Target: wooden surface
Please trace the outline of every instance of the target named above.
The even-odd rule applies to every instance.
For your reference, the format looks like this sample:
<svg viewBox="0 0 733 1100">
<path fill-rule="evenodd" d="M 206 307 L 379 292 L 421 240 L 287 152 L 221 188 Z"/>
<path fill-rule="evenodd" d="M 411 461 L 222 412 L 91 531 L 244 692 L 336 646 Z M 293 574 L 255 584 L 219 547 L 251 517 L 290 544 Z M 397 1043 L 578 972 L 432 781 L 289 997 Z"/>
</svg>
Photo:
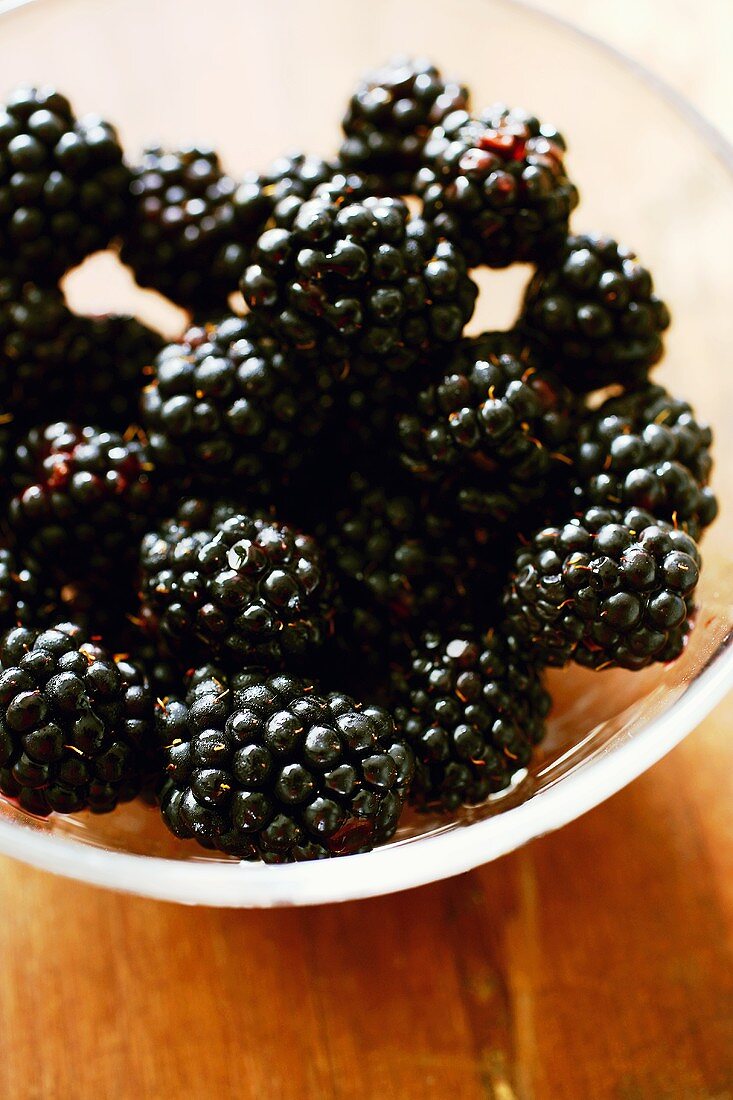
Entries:
<svg viewBox="0 0 733 1100">
<path fill-rule="evenodd" d="M 0 1096 L 21 1100 L 66 1098 L 235 1097 L 247 1100 L 306 1098 L 554 1100 L 733 1100 L 733 741 L 728 703 L 668 758 L 624 792 L 577 823 L 489 867 L 452 881 L 403 895 L 341 907 L 256 913 L 189 910 L 110 894 L 49 877 L 2 859 L 0 865 Z M 656 64 L 732 131 L 729 54 L 721 45 L 730 31 L 730 0 L 706 0 L 704 18 L 694 0 L 623 0 L 615 6 L 588 0 L 556 0 L 552 7 Z"/>
</svg>

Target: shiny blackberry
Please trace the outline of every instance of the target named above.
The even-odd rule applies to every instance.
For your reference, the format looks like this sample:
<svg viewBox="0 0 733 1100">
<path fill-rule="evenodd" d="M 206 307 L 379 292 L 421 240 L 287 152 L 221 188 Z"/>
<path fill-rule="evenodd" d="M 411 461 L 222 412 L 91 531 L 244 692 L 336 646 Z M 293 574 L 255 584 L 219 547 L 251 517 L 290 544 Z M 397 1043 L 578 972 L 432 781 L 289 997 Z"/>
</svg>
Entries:
<svg viewBox="0 0 733 1100">
<path fill-rule="evenodd" d="M 651 273 L 639 263 L 633 252 L 607 237 L 584 235 L 568 238 L 556 262 L 540 267 L 527 288 L 520 323 L 532 337 L 550 349 L 567 384 L 582 394 L 612 384 L 631 385 L 644 379 L 663 354 L 662 334 L 670 324 L 670 314 L 665 304 L 654 294 Z"/>
<path fill-rule="evenodd" d="M 145 677 L 134 661 L 113 657 L 92 642 L 77 625 L 63 624 L 41 631 L 17 626 L 0 639 L 0 791 L 30 813 L 44 817 L 52 812 L 71 813 L 86 809 L 99 813 L 113 811 L 118 804 L 136 796 L 149 769 L 153 747 L 153 708 Z"/>
<path fill-rule="evenodd" d="M 396 57 L 382 67 L 367 74 L 352 95 L 342 123 L 345 139 L 339 151 L 340 160 L 345 166 L 376 175 L 388 192 L 399 194 L 411 190 L 413 179 L 419 165 L 424 145 L 432 127 L 441 123 L 451 111 L 468 108 L 469 91 L 458 82 L 444 79 L 437 68 L 427 60 Z"/>
<path fill-rule="evenodd" d="M 471 266 L 483 264 L 499 269 L 515 262 L 540 262 L 560 247 L 567 231 L 569 215 L 578 203 L 578 191 L 567 175 L 564 163 L 565 141 L 559 132 L 520 109 L 511 109 L 500 104 L 490 107 L 475 119 L 465 111 L 455 111 L 433 130 L 424 147 L 423 165 L 416 178 L 416 189 L 423 201 L 423 216 L 463 249 Z"/>
<path fill-rule="evenodd" d="M 105 316 L 77 318 L 69 368 L 68 390 L 65 396 L 68 414 L 79 424 L 95 423 L 110 429 L 123 431 L 140 418 L 140 392 L 152 374 L 152 363 L 165 344 L 160 335 L 130 316 L 105 315 Z"/>
<path fill-rule="evenodd" d="M 0 631 L 5 631 L 17 625 L 37 625 L 50 623 L 54 617 L 58 618 L 61 601 L 60 596 L 53 587 L 45 584 L 40 569 L 22 560 L 18 554 L 9 547 L 3 546 L 0 550 Z"/>
<path fill-rule="evenodd" d="M 708 425 L 699 423 L 689 403 L 673 397 L 660 386 L 645 386 L 639 391 L 608 400 L 586 419 L 580 430 L 574 471 L 576 499 L 582 503 L 619 508 L 640 507 L 657 517 L 682 528 L 696 539 L 715 518 L 718 510 L 717 500 L 710 486 L 712 431 Z"/>
<path fill-rule="evenodd" d="M 0 270 L 0 388 L 3 394 L 2 411 L 13 414 L 16 425 L 28 427 L 33 421 L 44 416 L 49 406 L 57 407 L 68 401 L 69 385 L 69 364 L 75 355 L 78 321 L 67 308 L 63 294 L 56 288 L 43 288 Z"/>
<path fill-rule="evenodd" d="M 507 519 L 532 502 L 548 496 L 554 481 L 565 476 L 570 459 L 567 454 L 576 424 L 576 402 L 568 390 L 515 333 L 495 332 L 464 340 L 445 363 L 446 376 L 420 393 L 416 411 L 403 415 L 399 425 L 402 464 L 417 477 L 437 486 L 443 496 L 454 499 L 462 510 L 476 515 Z"/>
<path fill-rule="evenodd" d="M 157 505 L 153 471 L 147 448 L 140 439 L 61 422 L 32 429 L 16 449 L 13 481 L 16 491 L 8 511 L 15 541 L 27 556 L 42 565 L 50 577 L 62 584 L 78 581 L 102 587 L 110 601 L 127 582 L 136 558 L 136 541 L 150 525 L 150 516 Z"/>
<path fill-rule="evenodd" d="M 345 205 L 319 198 L 301 204 L 290 227 L 274 227 L 261 235 L 240 286 L 248 305 L 293 347 L 306 354 L 340 362 L 357 353 L 408 366 L 428 350 L 456 340 L 473 311 L 477 289 L 466 273 L 465 261 L 457 249 L 420 218 L 411 218 L 402 200 L 373 198 Z"/>
<path fill-rule="evenodd" d="M 290 348 L 283 349 L 275 338 L 262 333 L 252 317 L 231 317 L 220 322 L 190 329 L 179 343 L 169 345 L 158 356 L 150 382 L 142 395 L 142 418 L 153 456 L 160 466 L 195 484 L 214 485 L 219 493 L 225 484 L 247 499 L 273 496 L 305 464 L 332 410 L 333 377 L 321 364 L 303 363 Z"/>
<path fill-rule="evenodd" d="M 227 504 L 211 507 L 208 514 L 197 505 L 192 515 L 185 504 L 177 517 L 144 536 L 141 549 L 143 615 L 188 668 L 195 661 L 214 659 L 236 669 L 248 663 L 264 663 L 277 668 L 284 660 L 304 657 L 329 634 L 333 613 L 331 583 L 314 539 L 275 520 L 243 514 Z"/>
<path fill-rule="evenodd" d="M 546 664 L 560 667 L 571 661 L 595 669 L 617 666 L 632 669 L 675 659 L 682 651 L 693 622 L 694 596 L 701 564 L 697 545 L 689 535 L 635 507 L 625 512 L 595 507 L 559 526 L 538 531 L 531 541 L 519 549 L 504 599 L 505 612 L 512 632 Z"/>
<path fill-rule="evenodd" d="M 139 165 L 134 168 L 130 184 L 131 214 L 125 233 L 121 253 L 122 260 L 131 267 L 139 284 L 157 290 L 181 306 L 203 313 L 226 309 L 228 296 L 236 289 L 236 279 L 214 269 L 217 256 L 226 242 L 232 216 L 232 200 L 238 184 L 221 167 L 217 154 L 212 149 L 188 146 L 171 152 L 155 146 L 146 150 Z"/>
<path fill-rule="evenodd" d="M 411 800 L 421 809 L 440 808 L 454 811 L 462 804 L 481 804 L 491 795 L 506 788 L 517 773 L 528 765 L 533 748 L 543 737 L 550 700 L 538 670 L 512 642 L 496 632 L 461 631 L 457 633 L 434 632 L 426 634 L 412 651 L 406 667 L 395 670 L 392 686 L 398 727 L 414 752 L 417 761 Z"/>
<path fill-rule="evenodd" d="M 129 175 L 114 127 L 97 116 L 76 117 L 67 99 L 53 88 L 17 88 L 0 111 L 0 252 L 12 258 L 14 269 L 21 275 L 51 286 L 63 273 L 94 252 L 106 248 L 122 229 L 127 211 Z"/>
<path fill-rule="evenodd" d="M 324 858 L 369 850 L 394 835 L 412 776 L 413 754 L 397 734 L 392 716 L 377 706 L 361 705 L 342 693 L 319 695 L 314 683 L 283 674 L 272 676 L 261 670 L 244 670 L 227 682 L 207 667 L 194 674 L 187 699 L 167 699 L 158 712 L 158 737 L 169 744 L 167 778 L 160 797 L 163 820 L 176 837 L 196 839 L 200 844 L 245 859 L 279 863 Z"/>
</svg>

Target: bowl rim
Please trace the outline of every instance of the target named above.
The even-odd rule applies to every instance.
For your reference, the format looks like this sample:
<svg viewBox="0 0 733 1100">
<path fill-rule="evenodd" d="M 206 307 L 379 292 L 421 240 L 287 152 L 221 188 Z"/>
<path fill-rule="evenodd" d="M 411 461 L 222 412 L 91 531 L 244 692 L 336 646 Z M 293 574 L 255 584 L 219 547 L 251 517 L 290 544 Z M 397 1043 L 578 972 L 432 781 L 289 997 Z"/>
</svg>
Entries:
<svg viewBox="0 0 733 1100">
<path fill-rule="evenodd" d="M 445 829 L 415 840 L 406 840 L 363 854 L 309 863 L 272 865 L 217 861 L 201 857 L 179 860 L 130 853 L 80 843 L 66 837 L 38 832 L 15 823 L 0 820 L 0 853 L 61 876 L 131 894 L 173 902 L 237 908 L 259 908 L 339 902 L 379 896 L 435 882 L 472 870 L 576 819 L 615 794 L 667 754 L 733 689 L 733 631 L 728 631 L 702 669 L 667 710 L 642 727 L 630 741 L 579 764 L 560 781 L 536 793 L 532 798 L 485 820 L 455 827 L 448 822 Z M 733 175 L 733 146 L 682 94 L 621 50 L 566 19 L 525 0 L 491 0 L 495 3 L 520 9 L 579 38 L 616 61 L 663 98 L 700 137 Z M 42 0 L 0 0 L 0 16 L 37 4 Z"/>
</svg>

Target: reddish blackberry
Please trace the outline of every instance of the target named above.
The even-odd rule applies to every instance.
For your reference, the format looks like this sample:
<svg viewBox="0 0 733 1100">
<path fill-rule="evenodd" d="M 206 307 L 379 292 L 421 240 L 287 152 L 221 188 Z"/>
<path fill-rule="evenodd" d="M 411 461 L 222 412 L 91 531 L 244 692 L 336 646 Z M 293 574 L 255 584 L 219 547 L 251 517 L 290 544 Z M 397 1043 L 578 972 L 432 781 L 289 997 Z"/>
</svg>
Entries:
<svg viewBox="0 0 733 1100">
<path fill-rule="evenodd" d="M 567 176 L 564 164 L 565 142 L 559 132 L 523 111 L 496 104 L 474 119 L 465 111 L 454 111 L 432 132 L 424 148 L 423 165 L 416 178 L 416 188 L 423 201 L 423 216 L 463 249 L 470 264 L 502 268 L 512 263 L 542 260 L 561 245 L 566 235 L 569 215 L 578 203 L 577 189 Z"/>
<path fill-rule="evenodd" d="M 576 403 L 569 392 L 515 333 L 493 332 L 462 341 L 446 364 L 445 378 L 421 392 L 416 412 L 402 416 L 399 426 L 402 460 L 406 468 L 422 479 L 439 485 L 441 493 L 455 499 L 462 511 L 505 519 L 528 503 L 546 497 L 553 482 L 567 469 L 567 452 L 576 421 Z"/>
<path fill-rule="evenodd" d="M 398 669 L 393 676 L 396 724 L 415 753 L 416 767 L 411 798 L 418 807 L 454 810 L 462 804 L 477 804 L 508 786 L 513 776 L 529 763 L 533 747 L 542 739 L 550 701 L 537 668 L 517 652 L 517 647 L 499 634 L 462 631 L 455 634 L 428 633 L 411 653 L 407 669 Z"/>
<path fill-rule="evenodd" d="M 639 391 L 608 400 L 583 423 L 580 430 L 575 468 L 576 496 L 580 503 L 621 508 L 636 506 L 687 531 L 695 540 L 716 517 L 718 508 L 716 497 L 708 484 L 712 467 L 710 451 L 713 436 L 710 427 L 697 421 L 693 410 L 687 402 L 674 398 L 660 386 L 647 386 Z"/>
<path fill-rule="evenodd" d="M 519 550 L 505 596 L 505 609 L 511 630 L 547 664 L 560 667 L 571 661 L 596 669 L 616 666 L 638 670 L 656 661 L 674 660 L 682 651 L 691 626 L 694 592 L 699 576 L 700 558 L 696 543 L 687 534 L 637 508 L 624 512 L 594 507 L 561 526 L 544 529 Z"/>
<path fill-rule="evenodd" d="M 52 577 L 62 583 L 77 580 L 103 586 L 108 598 L 119 588 L 134 562 L 136 540 L 149 525 L 156 494 L 151 478 L 153 470 L 145 445 L 138 439 L 96 429 L 59 423 L 32 429 L 16 449 L 14 481 L 17 491 L 10 505 L 9 515 L 14 536 L 24 555 L 42 564 Z"/>
<path fill-rule="evenodd" d="M 96 813 L 108 812 L 137 794 L 150 761 L 153 744 L 153 705 L 144 676 L 135 662 L 111 656 L 90 641 L 78 625 L 62 624 L 41 632 L 20 626 L 4 634 L 0 643 L 0 791 L 31 813 L 44 817 L 52 812 L 71 813 L 87 808 Z"/>
<path fill-rule="evenodd" d="M 426 140 L 432 127 L 441 123 L 451 111 L 468 108 L 469 94 L 468 89 L 456 82 L 444 80 L 438 69 L 427 60 L 396 57 L 384 66 L 366 75 L 352 96 L 342 124 L 345 137 L 340 149 L 340 160 L 345 166 L 376 175 L 388 192 L 399 194 L 410 191 Z"/>
<path fill-rule="evenodd" d="M 467 274 L 462 254 L 421 219 L 411 218 L 402 200 L 370 198 L 343 206 L 319 197 L 300 205 L 290 228 L 276 227 L 261 235 L 240 286 L 246 300 L 285 340 L 301 352 L 340 362 L 356 353 L 405 364 L 413 362 L 429 348 L 455 341 L 473 311 L 477 289 Z"/>
<path fill-rule="evenodd" d="M 49 407 L 68 400 L 69 362 L 73 359 L 78 321 L 67 308 L 62 293 L 56 288 L 45 289 L 7 274 L 0 278 L 0 386 L 3 396 L 2 410 L 13 414 L 17 423 L 27 427 L 35 419 L 44 415 Z"/>
<path fill-rule="evenodd" d="M 70 405 L 70 414 L 77 423 L 93 423 L 122 431 L 139 419 L 140 392 L 152 370 L 151 364 L 164 345 L 163 338 L 132 317 L 109 315 L 77 319 L 72 361 L 69 365 L 71 393 L 65 396 Z"/>
<path fill-rule="evenodd" d="M 258 499 L 279 489 L 305 462 L 331 410 L 333 381 L 328 371 L 315 363 L 301 363 L 290 349 L 283 350 L 273 337 L 263 334 L 252 317 L 239 318 L 232 315 L 219 323 L 190 329 L 181 342 L 164 348 L 157 360 L 151 382 L 142 395 L 142 416 L 154 458 L 162 467 L 177 471 L 179 476 L 203 485 L 230 485 L 240 495 Z"/>
<path fill-rule="evenodd" d="M 131 214 L 124 238 L 120 258 L 132 268 L 139 285 L 154 288 L 182 306 L 201 312 L 225 309 L 228 297 L 236 287 L 236 280 L 214 270 L 216 258 L 226 241 L 231 219 L 232 200 L 237 184 L 222 169 L 217 154 L 210 149 L 188 146 L 175 151 L 165 151 L 158 147 L 145 150 L 140 165 L 133 170 L 130 186 Z"/>
<path fill-rule="evenodd" d="M 121 148 L 114 128 L 95 115 L 77 119 L 67 99 L 51 88 L 21 88 L 14 92 L 0 113 L 0 252 L 12 256 L 15 271 L 48 285 L 93 252 L 106 248 L 122 228 L 127 208 L 129 172 L 123 162 Z"/>
<path fill-rule="evenodd" d="M 234 668 L 251 662 L 276 667 L 285 659 L 303 656 L 327 637 L 333 612 L 330 584 L 314 539 L 272 519 L 246 515 L 224 504 L 210 508 L 208 516 L 198 506 L 192 515 L 185 502 L 180 515 L 144 537 L 141 550 L 143 614 L 154 624 L 163 639 L 186 664 L 212 658 Z"/>
<path fill-rule="evenodd" d="M 168 743 L 168 777 L 160 796 L 163 820 L 177 837 L 193 837 L 206 848 L 216 848 L 245 860 L 260 858 L 270 863 L 300 861 L 367 851 L 394 835 L 412 775 L 412 753 L 396 733 L 393 718 L 380 707 L 360 705 L 339 692 L 320 696 L 314 684 L 288 675 L 271 676 L 258 669 L 240 672 L 228 684 L 206 667 L 194 674 L 186 701 L 168 699 L 158 714 L 158 737 Z"/>
<path fill-rule="evenodd" d="M 540 268 L 530 283 L 526 292 L 520 323 L 532 336 L 550 349 L 567 384 L 581 394 L 616 383 L 630 385 L 644 379 L 663 354 L 662 332 L 669 326 L 670 316 L 666 305 L 654 295 L 651 275 L 637 260 L 635 254 L 609 238 L 584 235 L 569 237 L 556 263 Z"/>
</svg>

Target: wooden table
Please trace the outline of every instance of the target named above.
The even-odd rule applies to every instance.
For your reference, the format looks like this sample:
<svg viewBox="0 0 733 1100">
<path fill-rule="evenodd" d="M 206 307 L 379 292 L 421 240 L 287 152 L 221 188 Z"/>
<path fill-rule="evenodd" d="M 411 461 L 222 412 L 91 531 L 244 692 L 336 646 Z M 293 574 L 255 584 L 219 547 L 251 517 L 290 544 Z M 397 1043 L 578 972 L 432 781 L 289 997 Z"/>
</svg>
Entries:
<svg viewBox="0 0 733 1100">
<path fill-rule="evenodd" d="M 235 1097 L 250 1100 L 357 1098 L 539 1100 L 731 1100 L 733 1094 L 733 743 L 728 703 L 653 771 L 584 819 L 509 858 L 453 881 L 394 897 L 339 907 L 259 913 L 192 910 L 110 894 L 52 878 L 3 859 L 0 865 L 0 1095 L 17 1100 L 66 1098 Z M 660 0 L 624 0 L 615 6 L 577 0 L 547 4 L 615 37 L 619 44 L 653 60 L 732 131 L 729 58 L 721 43 L 732 27 L 727 1 L 708 0 L 704 12 L 690 0 L 662 7 Z"/>
</svg>

